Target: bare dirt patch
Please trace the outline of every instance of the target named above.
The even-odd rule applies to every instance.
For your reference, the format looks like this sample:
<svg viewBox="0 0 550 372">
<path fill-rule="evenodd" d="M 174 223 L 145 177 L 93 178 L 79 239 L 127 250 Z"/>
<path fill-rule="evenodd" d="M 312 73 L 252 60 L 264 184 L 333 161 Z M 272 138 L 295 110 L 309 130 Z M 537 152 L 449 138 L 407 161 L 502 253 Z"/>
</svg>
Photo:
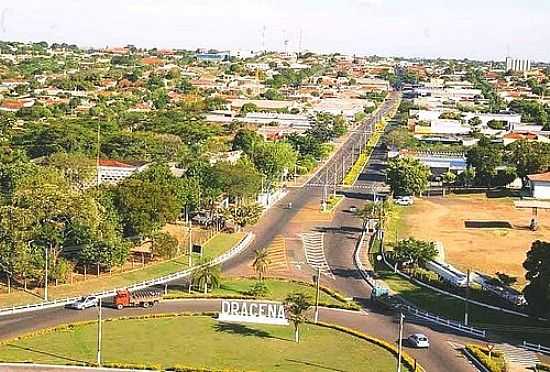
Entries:
<svg viewBox="0 0 550 372">
<path fill-rule="evenodd" d="M 489 199 L 484 196 L 449 196 L 444 198 L 418 199 L 414 206 L 407 208 L 402 217 L 403 231 L 398 232 L 401 239 L 410 236 L 424 240 L 441 241 L 445 248 L 446 260 L 461 269 L 469 269 L 478 270 L 488 274 L 503 272 L 517 277 L 520 285 L 525 283 L 522 264 L 533 241 L 550 239 L 550 211 L 539 211 L 540 229 L 534 233 L 528 229 L 533 212 L 529 209 L 515 209 L 512 199 Z M 482 228 L 466 223 L 468 221 L 487 222 L 481 224 Z"/>
</svg>

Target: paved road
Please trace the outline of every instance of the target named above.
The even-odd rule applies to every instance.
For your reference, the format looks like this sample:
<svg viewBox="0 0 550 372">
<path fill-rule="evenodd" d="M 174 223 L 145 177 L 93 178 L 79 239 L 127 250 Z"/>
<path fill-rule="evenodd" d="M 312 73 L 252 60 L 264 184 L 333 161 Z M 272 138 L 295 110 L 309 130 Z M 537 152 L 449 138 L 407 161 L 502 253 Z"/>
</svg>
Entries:
<svg viewBox="0 0 550 372">
<path fill-rule="evenodd" d="M 325 180 L 333 180 L 333 172 L 342 169 L 342 159 L 349 159 L 354 149 L 357 150 L 360 146 L 361 142 L 365 143 L 371 135 L 367 132 L 372 132 L 372 129 L 379 119 L 380 115 L 383 116 L 390 111 L 398 98 L 397 93 L 393 93 L 392 98 L 383 104 L 377 116 L 367 119 L 362 125 L 358 126 L 336 153 L 303 188 L 295 189 L 291 189 L 288 195 L 275 206 L 268 210 L 260 222 L 251 230 L 255 233 L 256 238 L 252 246 L 244 253 L 225 263 L 221 268 L 225 271 L 230 271 L 249 262 L 253 258 L 255 249 L 262 249 L 268 246 L 274 239 L 278 235 L 282 234 L 285 230 L 289 221 L 308 203 L 313 200 L 320 200 L 324 192 L 323 188 L 319 187 L 320 182 L 324 184 Z M 285 206 L 292 202 L 292 209 L 287 209 Z M 349 160 L 346 167 L 351 167 L 351 163 Z M 337 175 L 341 179 L 339 171 Z"/>
<path fill-rule="evenodd" d="M 80 311 L 65 309 L 51 309 L 40 312 L 24 314 L 2 318 L 0 320 L 0 340 L 12 337 L 25 332 L 54 326 L 70 322 L 93 320 L 97 318 L 97 311 L 93 309 Z M 336 324 L 363 332 L 390 341 L 397 340 L 397 326 L 389 316 L 372 312 L 354 312 L 323 308 L 320 312 L 320 321 Z M 428 371 L 466 371 L 472 370 L 455 368 L 460 366 L 462 359 L 455 357 L 456 352 L 447 341 L 448 336 L 431 330 L 429 335 L 434 346 L 429 351 L 423 350 L 406 349 L 408 353 L 418 360 Z M 128 308 L 120 311 L 107 307 L 103 308 L 103 319 L 125 316 L 158 313 L 181 312 L 218 312 L 221 306 L 219 300 L 177 300 L 163 302 L 153 308 Z M 411 332 L 423 329 L 415 325 L 409 325 L 407 329 Z M 13 367 L 0 367 L 0 371 L 12 371 Z M 460 342 L 464 340 L 452 339 L 456 342 Z M 438 356 L 444 354 L 444 359 Z M 437 352 L 442 349 L 442 353 Z"/>
<path fill-rule="evenodd" d="M 391 315 L 378 313 L 370 307 L 367 300 L 370 296 L 370 289 L 360 278 L 352 259 L 356 241 L 360 231 L 360 221 L 347 211 L 350 205 L 360 205 L 363 199 L 370 198 L 367 192 L 352 192 L 339 207 L 332 222 L 318 226 L 325 231 L 325 254 L 336 279 L 329 284 L 350 296 L 357 298 L 366 306 L 367 314 L 357 314 L 323 309 L 321 320 L 348 326 L 385 339 L 391 342 L 397 339 L 397 327 Z M 254 255 L 254 249 L 267 247 L 277 236 L 283 234 L 289 222 L 307 204 L 322 197 L 323 189 L 316 186 L 318 181 L 330 178 L 334 171 L 341 168 L 341 160 L 346 158 L 358 145 L 358 141 L 364 141 L 368 138 L 365 132 L 372 128 L 376 120 L 372 118 L 359 127 L 356 132 L 352 133 L 336 154 L 305 187 L 291 190 L 284 200 L 269 210 L 259 223 L 251 230 L 257 235 L 253 245 L 245 252 L 225 263 L 222 267 L 224 271 L 234 270 L 244 266 L 248 266 Z M 433 347 L 428 351 L 409 350 L 411 354 L 430 371 L 470 371 L 474 369 L 454 350 L 452 345 L 466 343 L 466 339 L 448 334 L 444 331 L 407 323 L 405 334 L 420 331 L 430 336 Z M 79 312 L 62 309 L 51 309 L 38 312 L 0 318 L 0 339 L 7 338 L 35 329 L 49 327 L 57 324 L 89 319 L 93 319 L 96 314 L 92 311 Z M 215 311 L 219 309 L 219 301 L 213 300 L 165 302 L 152 309 L 105 310 L 105 317 L 109 317 L 143 313 L 185 311 Z M 377 148 L 372 158 L 356 184 L 364 186 L 374 183 L 379 185 L 383 176 L 383 153 Z M 394 98 L 382 107 L 381 114 L 390 111 Z M 288 202 L 292 202 L 293 209 L 284 208 Z"/>
</svg>

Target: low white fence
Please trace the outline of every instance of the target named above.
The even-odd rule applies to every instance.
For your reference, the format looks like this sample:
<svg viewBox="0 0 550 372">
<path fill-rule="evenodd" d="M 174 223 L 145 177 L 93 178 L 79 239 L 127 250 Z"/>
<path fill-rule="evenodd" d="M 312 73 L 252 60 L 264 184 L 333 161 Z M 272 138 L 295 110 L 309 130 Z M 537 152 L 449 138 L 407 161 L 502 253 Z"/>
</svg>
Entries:
<svg viewBox="0 0 550 372">
<path fill-rule="evenodd" d="M 416 279 L 409 275 L 397 269 L 397 267 L 392 265 L 387 261 L 384 249 L 382 249 L 382 255 L 384 263 L 392 270 L 399 275 L 414 283 L 418 285 L 432 290 L 441 294 L 465 301 L 486 308 L 526 318 L 530 318 L 530 315 L 525 313 L 497 306 L 491 305 L 472 299 L 467 299 L 461 296 L 444 290 L 433 286 Z M 539 316 L 538 320 L 544 321 L 548 320 L 540 317 Z"/>
<path fill-rule="evenodd" d="M 545 354 L 549 354 L 550 356 L 550 348 L 539 344 L 534 344 L 524 341 L 523 342 L 521 345 L 522 348 L 532 351 Z"/>
<path fill-rule="evenodd" d="M 137 283 L 124 287 L 131 291 L 138 290 L 158 285 L 163 284 L 189 276 L 196 270 L 204 266 L 214 266 L 225 262 L 243 251 L 251 244 L 254 239 L 254 234 L 249 232 L 243 239 L 228 251 L 205 264 L 192 267 L 182 271 L 163 276 L 158 278 Z M 64 306 L 74 302 L 82 297 L 72 297 L 33 304 L 0 308 L 0 316 L 4 316 L 9 315 L 46 309 Z M 102 298 L 110 297 L 115 295 L 117 290 L 124 288 L 116 288 L 92 294 L 91 295 Z"/>
<path fill-rule="evenodd" d="M 486 331 L 472 327 L 466 325 L 460 322 L 447 319 L 424 311 L 411 306 L 406 305 L 402 305 L 400 308 L 405 310 L 410 314 L 418 318 L 450 328 L 465 333 L 478 337 L 485 338 L 486 336 Z"/>
<path fill-rule="evenodd" d="M 356 266 L 359 270 L 359 272 L 362 277 L 373 289 L 376 285 L 375 280 L 369 275 L 362 262 L 361 255 L 362 249 L 365 243 L 366 231 L 363 229 L 355 251 L 354 258 L 354 262 Z"/>
</svg>

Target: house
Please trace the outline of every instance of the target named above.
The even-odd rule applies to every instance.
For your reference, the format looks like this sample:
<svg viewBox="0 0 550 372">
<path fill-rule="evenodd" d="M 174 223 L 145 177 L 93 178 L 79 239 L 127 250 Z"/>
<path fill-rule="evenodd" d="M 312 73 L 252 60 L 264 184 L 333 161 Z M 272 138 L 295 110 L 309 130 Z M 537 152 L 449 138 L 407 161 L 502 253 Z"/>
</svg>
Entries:
<svg viewBox="0 0 550 372">
<path fill-rule="evenodd" d="M 126 178 L 131 176 L 144 170 L 148 167 L 148 164 L 141 162 L 122 162 L 114 160 L 100 160 L 98 169 L 100 181 L 101 184 L 105 183 L 112 184 L 116 184 L 120 182 Z"/>
<path fill-rule="evenodd" d="M 533 142 L 550 143 L 550 139 L 546 137 L 533 132 L 525 131 L 515 131 L 507 133 L 503 137 L 503 142 L 504 146 L 508 145 L 519 140 L 524 140 L 529 142 Z"/>
<path fill-rule="evenodd" d="M 34 105 L 35 101 L 34 99 L 6 99 L 1 102 L 0 107 L 0 111 L 3 111 L 16 112 L 23 108 L 26 108 L 31 107 Z"/>
<path fill-rule="evenodd" d="M 530 188 L 532 196 L 537 199 L 550 199 L 550 172 L 540 174 L 530 175 L 527 176 L 529 181 Z"/>
</svg>

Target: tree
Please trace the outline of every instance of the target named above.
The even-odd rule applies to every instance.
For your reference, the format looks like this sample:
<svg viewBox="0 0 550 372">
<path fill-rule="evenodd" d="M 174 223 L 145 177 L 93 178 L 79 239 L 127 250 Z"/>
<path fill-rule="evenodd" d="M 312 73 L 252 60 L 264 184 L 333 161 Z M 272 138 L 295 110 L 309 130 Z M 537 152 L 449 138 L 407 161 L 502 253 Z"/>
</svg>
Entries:
<svg viewBox="0 0 550 372">
<path fill-rule="evenodd" d="M 267 249 L 256 249 L 255 252 L 255 258 L 253 262 L 252 266 L 258 277 L 258 281 L 263 281 L 265 276 L 268 271 L 269 266 L 271 262 Z"/>
<path fill-rule="evenodd" d="M 450 171 L 448 171 L 442 175 L 443 190 L 443 194 L 445 194 L 445 186 L 451 185 L 455 183 L 457 178 L 457 175 L 449 170 Z"/>
<path fill-rule="evenodd" d="M 395 261 L 401 264 L 412 264 L 416 267 L 423 262 L 431 260 L 437 256 L 438 251 L 433 242 L 417 240 L 413 238 L 409 238 L 398 242 L 393 252 Z"/>
<path fill-rule="evenodd" d="M 379 214 L 380 203 L 373 202 L 369 201 L 367 201 L 361 208 L 356 211 L 355 215 L 363 220 L 363 228 L 365 228 L 369 220 L 372 220 L 377 218 Z"/>
<path fill-rule="evenodd" d="M 384 138 L 384 142 L 389 148 L 394 147 L 399 150 L 407 147 L 414 143 L 415 141 L 414 137 L 409 133 L 408 129 L 404 128 L 397 128 L 390 131 Z"/>
<path fill-rule="evenodd" d="M 268 188 L 270 188 L 273 182 L 280 180 L 290 169 L 293 169 L 297 161 L 297 154 L 289 143 L 281 142 L 266 142 L 256 150 L 256 155 L 252 158 L 256 167 L 266 178 Z"/>
<path fill-rule="evenodd" d="M 527 252 L 527 257 L 523 264 L 523 266 L 527 272 L 525 277 L 529 282 L 524 290 L 525 297 L 530 307 L 539 314 L 546 315 L 550 314 L 550 242 L 534 241 L 529 252 Z"/>
<path fill-rule="evenodd" d="M 239 228 L 243 228 L 249 225 L 256 223 L 260 217 L 263 209 L 261 206 L 256 203 L 252 204 L 235 207 L 230 207 L 223 210 L 223 213 L 227 220 L 234 222 Z"/>
<path fill-rule="evenodd" d="M 548 170 L 550 166 L 550 145 L 548 144 L 536 142 L 529 142 L 525 140 L 519 140 L 508 145 L 506 150 L 508 161 L 516 167 L 518 177 L 520 177 L 524 186 L 527 184 L 527 175 L 542 173 Z"/>
<path fill-rule="evenodd" d="M 289 319 L 294 325 L 295 337 L 295 342 L 299 343 L 299 329 L 300 325 L 306 321 L 306 312 L 310 309 L 311 305 L 311 301 L 310 297 L 302 293 L 294 293 L 289 295 L 288 295 L 284 301 L 285 308 L 286 308 Z"/>
<path fill-rule="evenodd" d="M 421 163 L 419 160 L 411 157 L 401 157 L 390 160 L 388 164 L 387 177 L 392 193 L 396 196 L 406 195 L 415 195 L 420 194 L 427 189 L 430 173 L 429 168 Z"/>
<path fill-rule="evenodd" d="M 503 152 L 499 146 L 492 144 L 490 140 L 486 137 L 482 137 L 477 144 L 468 150 L 466 154 L 467 162 L 468 166 L 475 168 L 476 174 L 476 179 L 479 184 L 491 186 L 493 178 L 497 175 L 497 167 L 502 164 Z"/>
<path fill-rule="evenodd" d="M 507 166 L 505 167 L 497 170 L 497 173 L 493 179 L 493 183 L 492 181 L 493 186 L 498 187 L 504 187 L 508 185 L 517 179 L 517 172 L 515 167 Z"/>
<path fill-rule="evenodd" d="M 199 288 L 203 288 L 204 294 L 208 293 L 209 287 L 210 289 L 219 288 L 221 281 L 221 268 L 217 265 L 208 265 L 208 258 L 201 261 L 200 267 L 192 273 L 192 280 L 193 284 Z"/>
<path fill-rule="evenodd" d="M 153 255 L 168 259 L 174 258 L 177 254 L 179 250 L 179 245 L 178 240 L 171 235 L 167 233 L 163 232 L 159 232 L 153 237 L 152 246 L 152 251 Z"/>
<path fill-rule="evenodd" d="M 476 177 L 476 173 L 475 168 L 474 168 L 470 166 L 464 170 L 464 172 L 459 175 L 461 181 L 464 186 L 469 187 L 474 181 Z"/>
<path fill-rule="evenodd" d="M 240 115 L 244 117 L 245 116 L 249 113 L 258 111 L 258 108 L 256 104 L 252 103 L 246 103 L 244 104 L 243 104 L 240 111 Z"/>
<path fill-rule="evenodd" d="M 477 116 L 473 117 L 468 121 L 468 123 L 469 125 L 473 127 L 478 127 L 482 124 L 482 120 Z"/>
<path fill-rule="evenodd" d="M 232 142 L 232 151 L 240 150 L 249 155 L 251 159 L 254 159 L 254 153 L 255 149 L 261 146 L 264 142 L 263 137 L 255 131 L 247 129 L 240 129 L 236 134 Z"/>
<path fill-rule="evenodd" d="M 165 165 L 155 165 L 143 172 L 126 179 L 116 188 L 116 203 L 121 215 L 124 225 L 127 234 L 134 234 L 143 237 L 150 237 L 167 223 L 176 219 L 183 208 L 183 201 L 180 197 L 181 181 L 172 175 L 170 169 Z"/>
</svg>

